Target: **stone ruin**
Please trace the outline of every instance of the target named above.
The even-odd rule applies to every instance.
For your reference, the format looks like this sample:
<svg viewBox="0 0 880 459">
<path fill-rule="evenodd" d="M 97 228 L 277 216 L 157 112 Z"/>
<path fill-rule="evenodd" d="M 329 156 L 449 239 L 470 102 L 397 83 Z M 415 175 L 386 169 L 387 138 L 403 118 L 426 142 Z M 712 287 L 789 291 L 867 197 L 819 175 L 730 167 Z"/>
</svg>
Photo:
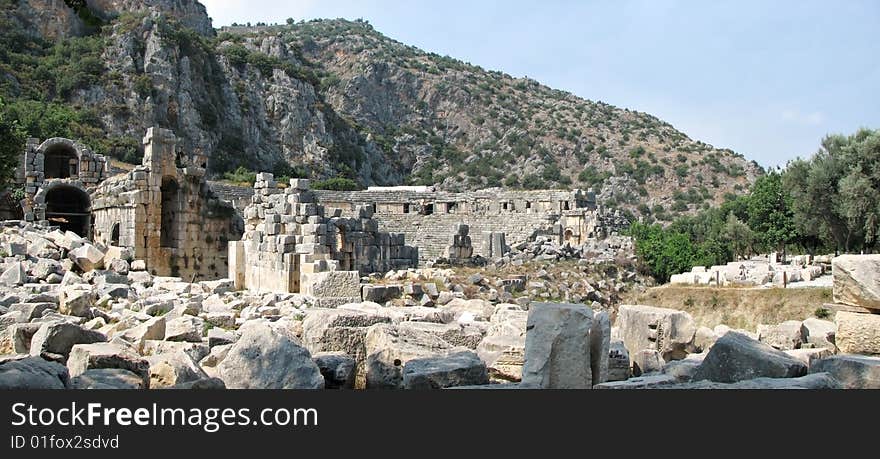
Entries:
<svg viewBox="0 0 880 459">
<path fill-rule="evenodd" d="M 183 277 L 189 279 L 207 280 L 225 277 L 228 271 L 227 258 L 228 241 L 239 239 L 243 230 L 241 221 L 230 204 L 218 198 L 205 180 L 207 157 L 199 153 L 184 154 L 178 151 L 176 137 L 169 129 L 150 128 L 143 140 L 145 151 L 143 163 L 126 174 L 119 175 L 102 182 L 93 192 L 92 215 L 94 226 L 93 240 L 101 245 L 131 248 L 134 258 L 143 260 L 154 275 Z"/>
<path fill-rule="evenodd" d="M 405 244 L 405 235 L 379 231 L 379 223 L 373 217 L 373 207 L 368 205 L 358 206 L 350 216 L 344 217 L 339 209 L 328 210 L 317 202 L 307 179 L 292 179 L 287 189 L 279 189 L 272 174 L 262 173 L 257 176 L 251 205 L 244 209 L 245 230 L 242 240 L 229 243 L 229 275 L 236 288 L 260 291 L 299 293 L 315 297 L 321 306 L 332 306 L 360 300 L 360 275 L 416 266 L 418 259 L 418 249 Z"/>
<path fill-rule="evenodd" d="M 16 176 L 16 186 L 23 188 L 24 196 L 20 203 L 23 219 L 41 226 L 54 226 L 91 240 L 102 247 L 116 247 L 130 251 L 133 257 L 143 261 L 153 274 L 203 280 L 223 278 L 227 272 L 227 241 L 240 238 L 243 225 L 231 205 L 215 196 L 205 178 L 207 157 L 199 152 L 184 153 L 178 150 L 176 138 L 170 130 L 149 128 L 144 139 L 144 161 L 129 172 L 110 177 L 110 169 L 106 158 L 93 152 L 83 144 L 69 139 L 53 138 L 40 143 L 38 139 L 28 139 Z"/>
<path fill-rule="evenodd" d="M 89 191 L 107 177 L 108 171 L 106 158 L 102 155 L 95 154 L 86 146 L 73 140 L 62 138 L 52 138 L 40 143 L 38 139 L 31 138 L 26 141 L 26 147 L 15 175 L 15 186 L 23 188 L 24 198 L 20 203 L 24 220 L 42 224 L 59 226 L 62 230 L 70 230 L 86 238 L 91 234 L 90 203 Z"/>
<path fill-rule="evenodd" d="M 464 224 L 457 224 L 452 243 L 446 250 L 446 255 L 451 263 L 462 263 L 468 261 L 473 255 L 473 247 L 469 233 L 469 226 Z"/>
<path fill-rule="evenodd" d="M 671 275 L 670 284 L 695 285 L 708 285 L 725 286 L 729 285 L 748 286 L 758 286 L 769 284 L 780 286 L 785 286 L 791 283 L 811 281 L 821 276 L 830 262 L 830 257 L 812 257 L 808 255 L 792 257 L 792 261 L 788 263 L 782 263 L 775 252 L 765 256 L 748 260 L 735 261 L 722 265 L 708 267 L 702 266 L 693 267 L 690 272 Z"/>
<path fill-rule="evenodd" d="M 372 206 L 382 231 L 403 233 L 410 244 L 419 247 L 419 263 L 424 265 L 433 260 L 447 256 L 450 241 L 454 239 L 460 224 L 468 225 L 472 240 L 473 254 L 486 258 L 498 258 L 506 251 L 507 241 L 511 241 L 511 245 L 532 240 L 537 236 L 547 237 L 558 244 L 579 245 L 614 234 L 629 223 L 618 214 L 596 203 L 595 195 L 592 191 L 572 190 L 517 191 L 496 189 L 457 193 L 437 191 L 430 187 L 375 187 L 362 191 L 342 191 L 314 190 L 315 200 L 329 209 L 339 209 L 343 216 L 349 216 L 360 206 Z M 498 240 L 498 234 L 503 234 L 504 242 Z"/>
</svg>

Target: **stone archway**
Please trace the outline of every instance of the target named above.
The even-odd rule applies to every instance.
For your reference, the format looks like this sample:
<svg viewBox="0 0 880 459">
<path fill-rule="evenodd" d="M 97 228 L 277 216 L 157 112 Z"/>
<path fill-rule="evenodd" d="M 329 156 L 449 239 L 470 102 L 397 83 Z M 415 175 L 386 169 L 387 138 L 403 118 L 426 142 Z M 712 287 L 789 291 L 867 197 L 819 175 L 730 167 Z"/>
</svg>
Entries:
<svg viewBox="0 0 880 459">
<path fill-rule="evenodd" d="M 53 186 L 46 187 L 43 191 L 44 213 L 43 219 L 65 231 L 71 231 L 82 237 L 89 237 L 91 222 L 91 199 L 85 190 L 73 184 L 58 184 Z"/>
<path fill-rule="evenodd" d="M 65 179 L 79 176 L 80 159 L 81 153 L 77 145 L 72 140 L 61 138 L 54 138 L 46 141 L 39 147 L 39 151 L 43 154 L 43 171 L 45 179 Z"/>
</svg>

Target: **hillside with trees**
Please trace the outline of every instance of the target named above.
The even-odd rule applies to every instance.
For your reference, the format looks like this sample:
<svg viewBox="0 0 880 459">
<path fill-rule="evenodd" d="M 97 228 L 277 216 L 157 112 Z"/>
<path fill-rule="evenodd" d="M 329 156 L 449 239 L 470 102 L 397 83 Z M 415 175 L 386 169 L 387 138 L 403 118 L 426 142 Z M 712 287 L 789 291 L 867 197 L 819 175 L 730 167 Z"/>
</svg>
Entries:
<svg viewBox="0 0 880 459">
<path fill-rule="evenodd" d="M 861 129 L 851 135 L 831 135 L 822 140 L 820 149 L 810 158 L 791 161 L 784 170 L 770 173 L 758 179 L 748 193 L 725 201 L 722 205 L 693 215 L 679 218 L 665 229 L 659 225 L 634 224 L 630 231 L 636 240 L 637 251 L 645 269 L 661 282 L 667 281 L 670 275 L 690 270 L 692 266 L 711 266 L 771 251 L 817 254 L 826 253 L 876 253 L 880 245 L 880 130 Z"/>
</svg>

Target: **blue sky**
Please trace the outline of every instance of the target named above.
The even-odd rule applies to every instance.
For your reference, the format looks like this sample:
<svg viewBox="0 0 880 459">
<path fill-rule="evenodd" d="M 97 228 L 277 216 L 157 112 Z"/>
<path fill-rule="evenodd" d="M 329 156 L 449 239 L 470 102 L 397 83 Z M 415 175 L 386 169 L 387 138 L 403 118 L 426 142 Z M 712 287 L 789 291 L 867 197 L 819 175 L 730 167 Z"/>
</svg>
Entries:
<svg viewBox="0 0 880 459">
<path fill-rule="evenodd" d="M 202 0 L 217 27 L 235 22 L 282 22 L 289 17 L 296 19 L 331 18 L 366 19 L 380 32 L 399 41 L 515 76 L 527 76 L 555 88 L 571 91 L 578 96 L 654 114 L 695 139 L 739 152 L 765 166 L 783 165 L 792 158 L 810 156 L 827 133 L 850 133 L 861 127 L 880 128 L 880 1 L 676 1 L 648 0 L 616 1 L 461 1 L 299 0 L 278 2 L 270 0 Z"/>
</svg>

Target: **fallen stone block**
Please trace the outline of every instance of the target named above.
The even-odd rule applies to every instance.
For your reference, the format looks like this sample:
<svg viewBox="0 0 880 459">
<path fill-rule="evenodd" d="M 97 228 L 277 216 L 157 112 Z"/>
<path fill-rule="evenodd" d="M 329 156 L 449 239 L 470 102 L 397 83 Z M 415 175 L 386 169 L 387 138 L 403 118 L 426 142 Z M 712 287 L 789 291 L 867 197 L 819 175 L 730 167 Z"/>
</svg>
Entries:
<svg viewBox="0 0 880 459">
<path fill-rule="evenodd" d="M 364 339 L 364 346 L 366 353 L 366 389 L 399 389 L 403 387 L 403 367 L 408 361 L 420 358 L 443 356 L 451 353 L 467 350 L 462 348 L 453 346 L 433 333 L 416 328 L 389 324 L 377 324 L 369 328 Z"/>
<path fill-rule="evenodd" d="M 111 368 L 128 370 L 142 378 L 144 388 L 150 388 L 150 363 L 130 349 L 115 343 L 96 343 L 94 344 L 80 344 L 74 345 L 70 352 L 70 356 L 67 361 L 67 366 L 71 377 L 76 377 L 92 369 L 104 369 Z"/>
<path fill-rule="evenodd" d="M 770 346 L 780 350 L 788 350 L 800 348 L 803 342 L 802 329 L 802 322 L 791 320 L 775 325 L 767 325 L 761 324 L 757 326 L 758 337 L 759 341 L 769 344 Z"/>
<path fill-rule="evenodd" d="M 610 343 L 608 358 L 608 376 L 607 381 L 621 381 L 629 379 L 631 375 L 631 361 L 629 353 L 622 340 L 615 340 Z"/>
<path fill-rule="evenodd" d="M 525 359 L 523 367 L 522 380 L 523 384 L 545 389 L 586 389 L 592 387 L 592 372 L 590 354 L 590 335 L 593 319 L 593 313 L 591 309 L 581 304 L 549 303 L 533 303 L 529 309 L 525 346 Z"/>
<path fill-rule="evenodd" d="M 204 328 L 204 319 L 188 315 L 184 315 L 175 319 L 168 321 L 165 326 L 165 341 L 181 341 L 198 343 L 202 341 L 202 336 Z"/>
<path fill-rule="evenodd" d="M 808 371 L 806 365 L 794 358 L 778 350 L 738 332 L 729 332 L 717 340 L 694 375 L 695 380 L 707 379 L 712 381 L 729 383 L 762 377 L 779 378 L 788 378 L 802 376 Z"/>
<path fill-rule="evenodd" d="M 840 353 L 848 354 L 861 354 L 876 355 L 880 354 L 880 314 L 866 314 L 838 311 L 835 317 L 837 328 L 835 336 L 835 343 Z"/>
<path fill-rule="evenodd" d="M 870 255 L 843 255 L 836 257 L 832 260 L 833 292 L 833 298 L 836 303 L 872 309 L 880 309 L 880 253 Z"/>
<path fill-rule="evenodd" d="M 93 245 L 88 243 L 84 243 L 76 249 L 71 250 L 68 254 L 69 259 L 75 263 L 79 267 L 82 272 L 88 272 L 97 269 L 103 269 L 104 253 Z"/>
<path fill-rule="evenodd" d="M 804 342 L 811 344 L 816 348 L 827 348 L 833 351 L 837 349 L 836 340 L 837 325 L 830 321 L 823 320 L 816 318 L 808 318 L 802 322 L 801 332 Z"/>
<path fill-rule="evenodd" d="M 34 334 L 31 339 L 30 355 L 35 356 L 42 356 L 63 361 L 68 358 L 72 348 L 77 345 L 96 343 L 107 341 L 107 337 L 103 334 L 72 323 L 62 322 L 50 322 L 42 325 Z"/>
<path fill-rule="evenodd" d="M 696 327 L 690 314 L 677 310 L 638 305 L 621 305 L 618 311 L 617 324 L 624 342 L 631 355 L 644 349 L 653 349 L 659 351 L 665 361 L 675 360 L 683 358 L 688 354 L 687 350 L 693 344 Z"/>
<path fill-rule="evenodd" d="M 257 323 L 245 328 L 240 338 L 229 350 L 227 355 L 217 367 L 220 379 L 231 389 L 323 389 L 325 383 L 318 366 L 314 363 L 308 350 L 266 323 Z"/>
<path fill-rule="evenodd" d="M 55 362 L 50 362 L 38 357 L 29 357 L 7 361 L 0 363 L 0 390 L 24 390 L 47 389 L 66 389 L 69 384 L 69 376 L 67 368 Z"/>
<path fill-rule="evenodd" d="M 655 374 L 635 377 L 626 380 L 601 383 L 593 387 L 596 389 L 646 389 L 675 384 L 677 382 L 676 378 L 670 375 L 662 374 Z"/>
<path fill-rule="evenodd" d="M 71 379 L 70 386 L 73 389 L 100 390 L 122 390 L 126 389 L 131 390 L 145 389 L 143 380 L 139 375 L 127 370 L 115 368 L 108 368 L 104 369 L 91 369 Z"/>
<path fill-rule="evenodd" d="M 92 307 L 95 303 L 97 298 L 95 293 L 90 286 L 76 285 L 69 285 L 67 286 L 62 286 L 59 293 L 59 312 L 66 315 L 85 317 L 89 315 Z"/>
<path fill-rule="evenodd" d="M 354 389 L 356 371 L 356 362 L 354 358 L 343 352 L 322 352 L 312 355 L 314 360 L 324 378 L 326 389 Z"/>
<path fill-rule="evenodd" d="M 632 374 L 636 377 L 662 371 L 665 364 L 666 364 L 659 352 L 659 351 L 651 349 L 644 349 L 632 355 Z"/>
<path fill-rule="evenodd" d="M 842 389 L 840 383 L 828 373 L 818 373 L 792 378 L 758 378 L 731 383 L 723 383 L 704 380 L 694 382 L 661 386 L 657 389 L 678 389 L 731 390 L 799 390 Z"/>
<path fill-rule="evenodd" d="M 609 314 L 605 311 L 594 312 L 591 332 L 590 336 L 591 340 L 591 348 L 590 352 L 591 360 L 592 383 L 597 384 L 608 381 L 609 375 L 609 358 L 611 339 L 611 326 Z"/>
<path fill-rule="evenodd" d="M 475 353 L 468 351 L 450 354 L 446 356 L 410 360 L 404 365 L 403 374 L 403 388 L 408 389 L 424 390 L 429 389 L 439 389 L 456 386 L 488 384 L 489 380 L 486 366 Z"/>
<path fill-rule="evenodd" d="M 0 355 L 9 354 L 29 354 L 33 335 L 38 331 L 42 324 L 38 323 L 21 323 L 11 325 L 0 334 Z"/>
<path fill-rule="evenodd" d="M 811 373 L 828 373 L 841 383 L 844 388 L 851 389 L 880 389 L 880 357 L 875 357 L 845 354 L 828 357 L 814 362 L 810 369 Z"/>
<path fill-rule="evenodd" d="M 802 349 L 786 350 L 785 353 L 804 363 L 809 370 L 814 361 L 828 357 L 833 354 L 832 350 L 825 348 L 804 348 Z"/>
<path fill-rule="evenodd" d="M 149 362 L 150 380 L 150 388 L 157 389 L 165 388 L 177 385 L 183 383 L 205 379 L 209 377 L 193 360 L 189 355 L 181 351 L 149 356 L 145 358 Z"/>
</svg>

